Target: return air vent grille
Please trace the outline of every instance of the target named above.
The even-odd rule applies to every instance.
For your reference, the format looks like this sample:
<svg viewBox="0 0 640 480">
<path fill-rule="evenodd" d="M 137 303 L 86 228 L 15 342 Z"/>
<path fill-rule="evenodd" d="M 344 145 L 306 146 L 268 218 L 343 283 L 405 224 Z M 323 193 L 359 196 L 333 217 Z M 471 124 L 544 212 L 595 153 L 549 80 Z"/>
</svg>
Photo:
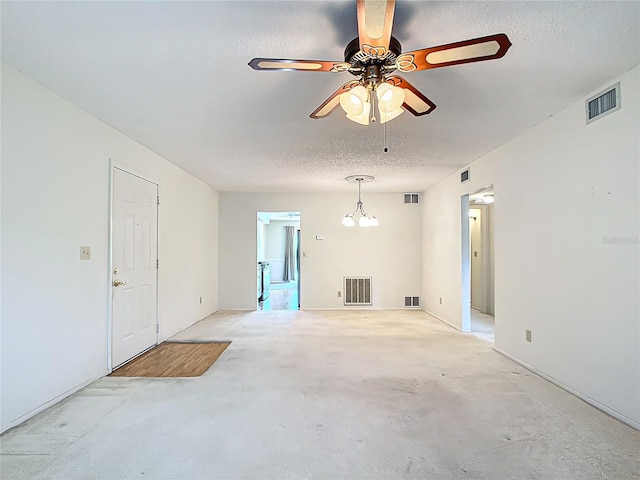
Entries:
<svg viewBox="0 0 640 480">
<path fill-rule="evenodd" d="M 419 202 L 419 194 L 417 193 L 404 193 L 404 203 L 407 204 L 418 204 Z"/>
<path fill-rule="evenodd" d="M 408 297 L 404 297 L 404 306 L 407 307 L 420 307 L 420 297 L 416 296 L 406 296 Z"/>
<path fill-rule="evenodd" d="M 467 169 L 462 172 L 461 173 L 461 183 L 463 183 L 469 180 L 469 169 Z"/>
<path fill-rule="evenodd" d="M 600 118 L 621 109 L 620 96 L 620 84 L 618 83 L 593 97 L 589 98 L 585 103 L 586 109 L 586 123 L 588 124 Z"/>
<path fill-rule="evenodd" d="M 344 306 L 372 306 L 372 277 L 344 277 Z"/>
</svg>

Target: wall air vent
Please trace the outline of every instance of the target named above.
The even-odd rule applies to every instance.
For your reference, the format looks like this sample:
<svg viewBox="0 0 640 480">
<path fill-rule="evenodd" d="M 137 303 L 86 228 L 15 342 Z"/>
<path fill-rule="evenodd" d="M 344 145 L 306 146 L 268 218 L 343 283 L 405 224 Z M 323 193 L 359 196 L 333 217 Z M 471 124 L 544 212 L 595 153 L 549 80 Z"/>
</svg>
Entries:
<svg viewBox="0 0 640 480">
<path fill-rule="evenodd" d="M 467 169 L 462 172 L 461 173 L 461 183 L 463 183 L 469 180 L 469 169 Z"/>
<path fill-rule="evenodd" d="M 371 293 L 372 277 L 344 277 L 344 306 L 372 306 L 372 297 Z"/>
<path fill-rule="evenodd" d="M 418 204 L 419 202 L 419 194 L 417 193 L 404 193 L 404 203 L 407 204 Z"/>
<path fill-rule="evenodd" d="M 420 307 L 420 297 L 416 296 L 407 296 L 405 297 L 404 298 L 404 306 L 407 307 Z"/>
<path fill-rule="evenodd" d="M 585 101 L 586 113 L 586 125 L 594 121 L 618 110 L 621 108 L 620 95 L 620 84 L 619 82 Z"/>
</svg>

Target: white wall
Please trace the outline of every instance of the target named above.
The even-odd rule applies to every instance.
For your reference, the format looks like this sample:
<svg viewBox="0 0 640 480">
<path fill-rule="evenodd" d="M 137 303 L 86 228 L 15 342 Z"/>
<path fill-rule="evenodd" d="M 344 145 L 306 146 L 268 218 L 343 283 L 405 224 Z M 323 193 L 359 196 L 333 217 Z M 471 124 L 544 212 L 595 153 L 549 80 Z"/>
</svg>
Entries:
<svg viewBox="0 0 640 480">
<path fill-rule="evenodd" d="M 109 158 L 157 182 L 161 198 L 159 210 L 159 315 L 161 340 L 218 309 L 217 236 L 218 193 L 173 165 L 37 84 L 7 65 L 2 64 L 2 202 L 2 278 L 1 427 L 3 431 L 33 415 L 56 399 L 62 398 L 81 386 L 107 373 L 107 338 L 109 218 Z M 79 261 L 80 245 L 91 245 L 91 260 Z"/>
<path fill-rule="evenodd" d="M 452 175 L 425 193 L 423 223 L 423 295 L 425 308 L 457 327 L 461 326 L 460 196 L 490 184 L 495 187 L 495 301 L 496 347 L 634 426 L 640 426 L 640 389 L 639 228 L 640 100 L 639 66 L 620 77 L 623 109 L 586 126 L 584 101 L 580 101 L 471 164 L 470 181 L 460 185 L 459 174 Z M 532 329 L 532 343 L 525 342 L 525 329 Z M 616 78 L 593 93 L 615 83 Z"/>
<path fill-rule="evenodd" d="M 257 243 L 257 260 L 260 262 L 265 261 L 265 237 L 266 225 L 262 219 L 258 218 Z"/>
<path fill-rule="evenodd" d="M 261 211 L 301 211 L 301 236 L 300 249 L 308 255 L 301 258 L 301 309 L 343 308 L 343 298 L 337 297 L 337 291 L 342 290 L 343 277 L 350 275 L 373 275 L 373 308 L 403 308 L 404 296 L 420 294 L 421 247 L 420 243 L 421 227 L 420 205 L 403 204 L 402 193 L 382 194 L 367 193 L 365 185 L 363 195 L 365 209 L 379 219 L 381 226 L 373 228 L 346 228 L 341 225 L 342 217 L 356 208 L 357 190 L 351 193 L 299 194 L 220 192 L 220 309 L 255 309 L 256 235 L 256 212 Z M 317 233 L 325 236 L 325 240 L 315 240 Z"/>
</svg>

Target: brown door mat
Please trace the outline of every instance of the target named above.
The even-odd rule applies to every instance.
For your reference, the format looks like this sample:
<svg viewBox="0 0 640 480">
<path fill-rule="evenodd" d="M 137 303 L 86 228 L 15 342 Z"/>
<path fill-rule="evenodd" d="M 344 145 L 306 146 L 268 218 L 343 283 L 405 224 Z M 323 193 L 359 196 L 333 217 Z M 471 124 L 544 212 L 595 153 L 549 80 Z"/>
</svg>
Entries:
<svg viewBox="0 0 640 480">
<path fill-rule="evenodd" d="M 134 377 L 193 377 L 200 376 L 208 370 L 230 344 L 230 342 L 164 342 L 113 371 L 109 376 Z"/>
</svg>

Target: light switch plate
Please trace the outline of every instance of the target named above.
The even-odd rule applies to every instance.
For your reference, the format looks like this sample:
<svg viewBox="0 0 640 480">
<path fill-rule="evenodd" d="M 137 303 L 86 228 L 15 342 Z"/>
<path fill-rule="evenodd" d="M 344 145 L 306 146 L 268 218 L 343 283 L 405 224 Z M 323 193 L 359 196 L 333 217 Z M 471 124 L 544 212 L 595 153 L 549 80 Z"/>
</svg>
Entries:
<svg viewBox="0 0 640 480">
<path fill-rule="evenodd" d="M 324 235 L 316 235 L 316 240 L 324 240 Z"/>
<path fill-rule="evenodd" d="M 89 260 L 91 257 L 91 251 L 90 246 L 81 246 L 80 249 L 80 259 L 83 260 Z"/>
</svg>

